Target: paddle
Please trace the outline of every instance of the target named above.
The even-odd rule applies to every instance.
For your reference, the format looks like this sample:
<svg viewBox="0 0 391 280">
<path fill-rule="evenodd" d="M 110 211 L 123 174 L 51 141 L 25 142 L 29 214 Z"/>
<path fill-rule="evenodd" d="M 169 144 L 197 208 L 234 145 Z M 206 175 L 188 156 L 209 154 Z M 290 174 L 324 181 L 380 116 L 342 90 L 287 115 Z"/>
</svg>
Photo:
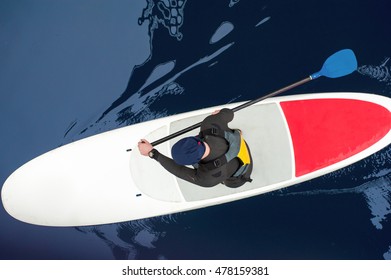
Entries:
<svg viewBox="0 0 391 280">
<path fill-rule="evenodd" d="M 324 76 L 330 78 L 336 78 L 348 75 L 355 71 L 357 68 L 357 61 L 355 55 L 353 51 L 349 49 L 344 49 L 335 53 L 327 58 L 322 67 L 320 71 L 314 73 L 308 77 L 302 80 L 282 88 L 269 94 L 247 102 L 232 109 L 235 112 L 245 108 L 268 98 L 272 97 L 301 85 L 310 81 L 318 78 Z M 202 122 L 200 122 L 193 125 L 171 134 L 167 136 L 157 140 L 151 143 L 152 147 L 165 142 L 200 127 Z M 126 150 L 131 152 L 131 149 Z"/>
</svg>

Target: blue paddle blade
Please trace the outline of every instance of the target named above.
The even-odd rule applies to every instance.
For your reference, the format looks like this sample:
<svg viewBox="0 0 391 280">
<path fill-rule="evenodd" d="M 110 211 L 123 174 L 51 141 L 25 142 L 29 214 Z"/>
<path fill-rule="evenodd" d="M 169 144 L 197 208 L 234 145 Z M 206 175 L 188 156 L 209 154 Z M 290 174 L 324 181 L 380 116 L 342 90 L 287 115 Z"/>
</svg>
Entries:
<svg viewBox="0 0 391 280">
<path fill-rule="evenodd" d="M 329 57 L 327 59 L 324 63 L 320 71 L 310 75 L 311 79 L 315 79 L 321 76 L 324 76 L 330 78 L 336 78 L 344 76 L 350 74 L 356 70 L 357 70 L 357 62 L 356 57 L 353 51 L 349 49 L 344 49 L 335 53 Z"/>
</svg>

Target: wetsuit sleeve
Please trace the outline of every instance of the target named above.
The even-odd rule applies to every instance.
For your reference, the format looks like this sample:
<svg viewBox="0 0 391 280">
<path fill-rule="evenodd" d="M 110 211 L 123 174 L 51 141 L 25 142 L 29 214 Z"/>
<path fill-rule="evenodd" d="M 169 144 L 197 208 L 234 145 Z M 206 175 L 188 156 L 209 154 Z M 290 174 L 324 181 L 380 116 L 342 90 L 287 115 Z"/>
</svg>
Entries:
<svg viewBox="0 0 391 280">
<path fill-rule="evenodd" d="M 176 164 L 174 160 L 160 153 L 156 150 L 155 149 L 155 154 L 154 159 L 158 161 L 166 170 L 177 177 L 187 181 L 194 184 L 204 187 L 211 187 L 204 176 L 198 176 L 198 173 L 196 169 Z"/>
<path fill-rule="evenodd" d="M 219 114 L 217 114 L 217 116 L 220 115 L 222 121 L 228 123 L 232 121 L 234 117 L 234 112 L 230 109 L 226 108 L 222 108 L 224 109 L 220 110 Z"/>
<path fill-rule="evenodd" d="M 224 130 L 228 130 L 228 123 L 232 121 L 234 117 L 234 112 L 230 109 L 226 108 L 222 108 L 219 113 L 214 115 L 211 115 L 205 118 L 201 125 L 201 130 L 204 130 L 217 125 L 220 129 Z"/>
</svg>

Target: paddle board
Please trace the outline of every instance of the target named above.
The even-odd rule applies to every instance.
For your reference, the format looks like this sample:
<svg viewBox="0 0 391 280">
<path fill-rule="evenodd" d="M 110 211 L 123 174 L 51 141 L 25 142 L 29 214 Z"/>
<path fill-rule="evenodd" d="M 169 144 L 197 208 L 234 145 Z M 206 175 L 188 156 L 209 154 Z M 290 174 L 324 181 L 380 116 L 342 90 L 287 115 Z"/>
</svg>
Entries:
<svg viewBox="0 0 391 280">
<path fill-rule="evenodd" d="M 22 166 L 9 176 L 2 188 L 2 202 L 7 212 L 16 219 L 27 223 L 49 226 L 83 226 L 121 222 L 175 213 L 224 203 L 265 193 L 290 186 L 328 173 L 356 162 L 391 144 L 391 99 L 379 95 L 341 92 L 337 93 L 321 93 L 287 96 L 267 99 L 235 113 L 235 118 L 230 124 L 230 128 L 240 128 L 251 150 L 254 163 L 252 178 L 253 182 L 236 189 L 228 188 L 221 184 L 211 188 L 203 188 L 174 177 L 154 160 L 140 155 L 137 146 L 138 140 L 144 138 L 152 142 L 200 121 L 217 109 L 224 107 L 233 108 L 243 103 L 230 104 L 166 117 L 121 128 L 80 140 L 45 153 Z M 173 139 L 157 146 L 158 151 L 169 156 L 171 147 L 179 139 Z M 198 134 L 197 129 L 181 137 Z"/>
</svg>

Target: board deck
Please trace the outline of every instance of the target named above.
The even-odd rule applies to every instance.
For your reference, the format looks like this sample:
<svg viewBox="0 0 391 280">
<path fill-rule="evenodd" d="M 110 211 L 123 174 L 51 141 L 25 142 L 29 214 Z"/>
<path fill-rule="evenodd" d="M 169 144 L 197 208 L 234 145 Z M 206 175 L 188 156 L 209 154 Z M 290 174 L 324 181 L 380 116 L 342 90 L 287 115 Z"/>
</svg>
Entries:
<svg viewBox="0 0 391 280">
<path fill-rule="evenodd" d="M 220 204 L 268 192 L 293 185 L 328 173 L 363 159 L 390 144 L 391 140 L 391 99 L 373 94 L 349 93 L 317 93 L 281 97 L 268 99 L 235 113 L 235 118 L 230 124 L 230 128 L 240 128 L 250 148 L 254 162 L 253 182 L 236 189 L 220 185 L 210 188 L 202 188 L 175 177 L 162 168 L 159 163 L 139 154 L 137 147 L 138 140 L 144 138 L 151 142 L 198 122 L 220 107 L 209 108 L 154 120 L 118 129 L 90 137 L 53 150 L 27 163 L 18 169 L 7 179 L 2 189 L 2 201 L 7 212 L 15 218 L 28 223 L 50 226 L 79 226 L 112 223 L 152 217 Z M 179 139 L 174 139 L 155 147 L 162 153 L 170 156 L 171 146 Z M 237 103 L 224 106 L 232 108 L 242 104 Z M 192 131 L 187 135 L 196 135 L 199 131 Z M 127 148 L 132 148 L 132 152 L 126 152 Z"/>
</svg>

